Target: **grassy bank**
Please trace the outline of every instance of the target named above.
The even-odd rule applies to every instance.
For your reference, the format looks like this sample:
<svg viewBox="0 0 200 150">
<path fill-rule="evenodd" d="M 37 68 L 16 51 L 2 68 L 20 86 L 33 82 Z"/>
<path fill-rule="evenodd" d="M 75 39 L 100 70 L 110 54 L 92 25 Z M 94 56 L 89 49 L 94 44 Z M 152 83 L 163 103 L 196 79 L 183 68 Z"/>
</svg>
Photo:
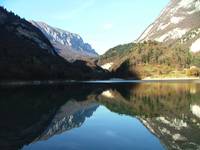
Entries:
<svg viewBox="0 0 200 150">
<path fill-rule="evenodd" d="M 173 67 L 165 65 L 153 65 L 147 64 L 149 65 L 138 65 L 132 70 L 136 70 L 136 72 L 141 78 L 142 79 L 199 79 L 199 75 L 200 71 L 199 68 L 192 67 L 188 68 L 179 68 L 178 70 L 176 66 Z"/>
</svg>

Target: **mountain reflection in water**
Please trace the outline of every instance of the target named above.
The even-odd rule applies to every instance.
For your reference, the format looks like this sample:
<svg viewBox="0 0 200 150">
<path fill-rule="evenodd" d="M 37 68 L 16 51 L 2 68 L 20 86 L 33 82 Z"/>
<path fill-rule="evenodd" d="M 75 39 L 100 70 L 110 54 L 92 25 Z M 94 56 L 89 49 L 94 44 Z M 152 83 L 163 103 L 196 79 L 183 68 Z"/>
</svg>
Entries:
<svg viewBox="0 0 200 150">
<path fill-rule="evenodd" d="M 0 149 L 52 149 L 48 146 L 52 144 L 56 149 L 78 149 L 82 148 L 89 149 L 142 149 L 200 149 L 200 84 L 194 83 L 153 83 L 127 84 L 73 84 L 66 86 L 41 86 L 7 87 L 1 88 L 0 93 L 0 115 L 1 119 L 0 130 Z M 83 136 L 85 139 L 79 139 Z M 109 138 L 104 137 L 106 134 Z M 66 144 L 60 143 L 65 141 Z M 92 136 L 94 134 L 97 136 Z"/>
</svg>

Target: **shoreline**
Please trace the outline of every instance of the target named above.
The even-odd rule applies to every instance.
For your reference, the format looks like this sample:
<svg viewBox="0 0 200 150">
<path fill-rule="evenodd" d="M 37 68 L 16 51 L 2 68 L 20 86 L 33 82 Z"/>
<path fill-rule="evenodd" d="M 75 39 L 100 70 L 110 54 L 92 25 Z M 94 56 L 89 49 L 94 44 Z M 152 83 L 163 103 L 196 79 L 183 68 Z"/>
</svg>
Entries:
<svg viewBox="0 0 200 150">
<path fill-rule="evenodd" d="M 181 81 L 194 80 L 200 80 L 200 77 L 180 77 L 176 78 L 172 77 L 174 78 L 169 77 L 159 78 L 147 77 L 140 80 L 145 81 L 164 81 L 162 80 L 169 81 L 175 81 L 173 80 L 177 81 Z"/>
<path fill-rule="evenodd" d="M 81 81 L 71 80 L 42 80 L 24 81 L 0 81 L 0 86 L 16 86 L 33 85 L 51 85 L 74 84 L 107 84 L 124 83 L 132 83 L 157 82 L 186 82 L 199 81 L 198 83 L 200 83 L 200 79 L 199 77 L 189 77 L 171 78 L 168 77 L 164 78 L 156 78 L 149 77 L 139 80 L 134 80 L 118 79 L 100 80 L 85 80 Z"/>
</svg>

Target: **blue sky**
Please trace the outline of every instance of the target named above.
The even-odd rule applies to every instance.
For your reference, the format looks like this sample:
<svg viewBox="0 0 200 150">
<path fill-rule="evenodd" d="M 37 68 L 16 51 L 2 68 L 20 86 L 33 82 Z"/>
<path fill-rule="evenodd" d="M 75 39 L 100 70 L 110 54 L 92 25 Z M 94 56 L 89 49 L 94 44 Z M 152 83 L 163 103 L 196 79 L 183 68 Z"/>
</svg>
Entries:
<svg viewBox="0 0 200 150">
<path fill-rule="evenodd" d="M 98 53 L 102 54 L 107 50 L 117 45 L 126 43 L 134 41 L 144 30 L 145 28 L 157 18 L 161 11 L 167 4 L 170 0 L 0 0 L 0 4 L 7 8 L 9 10 L 11 10 L 20 16 L 28 20 L 42 21 L 48 23 L 49 25 L 61 28 L 71 32 L 79 34 L 85 41 L 91 44 L 93 48 L 95 48 Z"/>
</svg>

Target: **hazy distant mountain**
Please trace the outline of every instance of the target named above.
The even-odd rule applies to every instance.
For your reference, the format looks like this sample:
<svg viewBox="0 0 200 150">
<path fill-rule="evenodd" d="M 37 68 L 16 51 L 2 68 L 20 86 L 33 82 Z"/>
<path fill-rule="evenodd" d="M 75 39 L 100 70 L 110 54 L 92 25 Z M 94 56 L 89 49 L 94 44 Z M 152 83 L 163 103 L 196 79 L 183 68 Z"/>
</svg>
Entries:
<svg viewBox="0 0 200 150">
<path fill-rule="evenodd" d="M 55 48 L 59 55 L 68 60 L 69 61 L 78 60 L 76 59 L 84 60 L 88 58 L 95 57 L 99 56 L 98 55 L 92 47 L 88 43 L 84 43 L 83 39 L 77 34 L 71 33 L 58 28 L 52 27 L 49 25 L 43 22 L 41 22 L 31 21 L 32 24 L 41 30 L 44 34 L 50 41 Z"/>
<path fill-rule="evenodd" d="M 169 42 L 169 43 L 173 42 L 178 39 L 181 38 L 187 33 L 195 30 L 197 32 L 190 37 L 194 40 L 191 40 L 188 46 L 191 50 L 195 52 L 200 50 L 200 42 L 199 36 L 200 30 L 200 1 L 198 0 L 171 0 L 169 4 L 167 6 L 161 13 L 159 17 L 148 27 L 138 39 L 137 41 L 140 42 L 144 41 L 153 40 L 160 42 Z M 197 40 L 197 36 L 198 34 L 198 38 Z"/>
<path fill-rule="evenodd" d="M 94 64 L 90 64 L 86 62 L 82 61 L 76 61 L 72 63 L 68 62 L 57 54 L 58 53 L 49 41 L 41 31 L 30 23 L 23 19 L 13 13 L 9 12 L 0 6 L 0 69 L 0 81 L 11 80 L 37 80 L 60 79 L 81 79 L 93 77 L 102 77 L 102 73 L 104 73 L 104 70 Z"/>
</svg>

